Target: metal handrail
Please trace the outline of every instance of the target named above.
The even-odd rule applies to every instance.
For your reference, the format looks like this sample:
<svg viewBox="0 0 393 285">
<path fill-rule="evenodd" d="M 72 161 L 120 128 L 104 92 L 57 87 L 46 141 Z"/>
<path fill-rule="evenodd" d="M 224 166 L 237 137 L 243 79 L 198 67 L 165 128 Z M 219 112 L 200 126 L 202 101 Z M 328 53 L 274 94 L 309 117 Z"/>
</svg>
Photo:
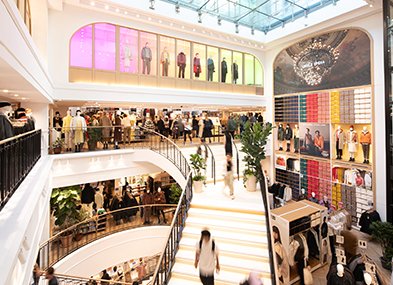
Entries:
<svg viewBox="0 0 393 285">
<path fill-rule="evenodd" d="M 0 141 L 0 145 L 4 144 L 8 142 L 10 142 L 17 139 L 21 138 L 30 134 L 32 134 L 40 130 L 31 130 L 33 131 L 26 132 L 19 135 L 8 138 Z"/>
<path fill-rule="evenodd" d="M 39 251 L 40 261 L 40 266 L 45 269 L 59 261 L 66 256 L 80 248 L 94 241 L 115 233 L 130 229 L 143 227 L 142 220 L 138 223 L 135 224 L 135 219 L 129 220 L 131 216 L 136 218 L 138 211 L 148 209 L 152 210 L 154 209 L 161 210 L 164 208 L 175 208 L 176 204 L 151 204 L 149 205 L 142 205 L 125 208 L 101 214 L 85 220 L 57 233 L 49 239 L 40 245 Z M 73 243 L 60 246 L 61 240 L 65 237 L 67 233 L 75 234 L 85 234 L 86 239 L 80 241 L 76 241 Z M 128 218 L 128 222 L 121 224 L 112 225 L 107 224 L 109 220 L 120 221 Z M 88 232 L 83 232 L 86 228 Z"/>
<path fill-rule="evenodd" d="M 152 279 L 149 283 L 149 285 L 157 285 L 168 284 L 168 280 L 170 276 L 171 271 L 175 261 L 175 256 L 177 252 L 182 234 L 185 224 L 185 220 L 189 209 L 193 193 L 192 190 L 192 173 L 190 173 L 188 177 L 186 186 L 182 193 L 175 213 L 172 221 L 170 229 L 170 233 L 163 249 L 156 269 Z"/>
<path fill-rule="evenodd" d="M 231 142 L 234 146 L 236 151 L 236 162 L 237 170 L 238 182 L 240 179 L 240 168 L 239 153 L 238 149 L 234 141 L 234 139 L 232 135 L 233 134 L 230 134 L 231 138 Z"/>
<path fill-rule="evenodd" d="M 212 167 L 212 177 L 214 180 L 214 184 L 216 184 L 216 163 L 215 159 L 214 154 L 209 145 L 205 143 L 202 144 L 204 145 L 206 149 L 208 149 L 211 155 Z"/>
</svg>

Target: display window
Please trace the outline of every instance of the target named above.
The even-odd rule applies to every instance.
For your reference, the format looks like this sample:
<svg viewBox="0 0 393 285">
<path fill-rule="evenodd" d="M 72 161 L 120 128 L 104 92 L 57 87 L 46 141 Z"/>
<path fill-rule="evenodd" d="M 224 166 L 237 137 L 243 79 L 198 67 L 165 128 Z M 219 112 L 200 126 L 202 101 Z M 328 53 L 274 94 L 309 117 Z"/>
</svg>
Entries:
<svg viewBox="0 0 393 285">
<path fill-rule="evenodd" d="M 156 54 L 157 56 L 157 36 L 154 34 L 142 32 L 140 32 L 140 45 L 139 50 L 141 63 L 140 66 L 140 73 L 146 75 L 157 75 L 157 66 L 156 64 L 157 60 Z"/>
<path fill-rule="evenodd" d="M 262 65 L 256 57 L 254 62 L 255 64 L 255 85 L 262 86 L 263 86 L 263 79 L 264 81 L 263 73 L 263 69 Z"/>
<path fill-rule="evenodd" d="M 196 44 L 194 42 L 193 47 L 193 54 L 192 67 L 193 79 L 198 80 L 206 80 L 207 78 L 207 74 L 206 63 L 207 59 L 206 58 L 206 45 Z"/>
<path fill-rule="evenodd" d="M 239 52 L 233 52 L 232 74 L 232 83 L 235 84 L 243 84 L 243 54 Z"/>
<path fill-rule="evenodd" d="M 206 61 L 207 69 L 207 80 L 210 81 L 214 82 L 218 82 L 219 76 L 219 49 L 214 47 L 209 47 L 208 45 L 207 50 L 207 63 Z"/>
<path fill-rule="evenodd" d="M 119 59 L 119 63 L 120 71 L 128 73 L 137 73 L 138 69 L 138 31 L 126 28 L 120 27 L 119 33 L 120 37 L 119 41 L 120 41 Z"/>
<path fill-rule="evenodd" d="M 95 69 L 111 71 L 115 71 L 116 63 L 115 65 L 116 53 L 116 26 L 109 24 L 101 23 L 94 25 L 94 38 L 95 60 Z"/>
<path fill-rule="evenodd" d="M 244 66 L 245 66 L 244 70 L 245 74 L 244 73 L 245 84 L 248 85 L 253 85 L 255 82 L 254 78 L 255 74 L 254 65 L 254 56 L 247 54 L 245 54 L 244 61 L 245 61 Z"/>
<path fill-rule="evenodd" d="M 160 70 L 159 74 L 164 77 L 175 77 L 175 71 L 176 73 L 175 66 L 175 39 L 166 37 L 160 36 L 160 63 L 159 61 Z"/>
<path fill-rule="evenodd" d="M 83 27 L 76 32 L 74 34 L 71 39 L 70 44 L 70 66 L 75 67 L 92 68 L 92 24 L 87 26 Z"/>
<path fill-rule="evenodd" d="M 221 49 L 220 64 L 220 82 L 225 83 L 232 83 L 232 51 L 228 50 Z"/>
<path fill-rule="evenodd" d="M 176 40 L 176 74 L 178 78 L 181 78 L 190 79 L 191 73 L 191 66 L 190 62 L 191 56 L 191 47 L 190 42 L 185 41 L 181 40 Z"/>
</svg>

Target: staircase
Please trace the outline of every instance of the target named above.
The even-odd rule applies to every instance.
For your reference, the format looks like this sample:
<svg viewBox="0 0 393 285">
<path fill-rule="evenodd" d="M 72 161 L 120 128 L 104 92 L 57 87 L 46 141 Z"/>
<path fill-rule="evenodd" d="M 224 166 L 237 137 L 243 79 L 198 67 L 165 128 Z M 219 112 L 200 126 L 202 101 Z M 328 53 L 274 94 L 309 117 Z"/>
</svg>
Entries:
<svg viewBox="0 0 393 285">
<path fill-rule="evenodd" d="M 235 182 L 235 200 L 231 200 L 223 190 L 223 184 L 218 182 L 216 186 L 209 184 L 203 193 L 195 193 L 188 216 L 174 266 L 172 270 L 172 275 L 169 285 L 186 285 L 200 284 L 198 269 L 194 269 L 195 247 L 200 238 L 201 229 L 208 228 L 219 249 L 219 256 L 221 269 L 220 273 L 215 275 L 215 285 L 238 284 L 246 279 L 251 270 L 260 272 L 265 285 L 270 283 L 270 274 L 269 257 L 265 219 L 262 200 L 260 192 L 247 192 L 242 185 L 242 181 Z"/>
</svg>

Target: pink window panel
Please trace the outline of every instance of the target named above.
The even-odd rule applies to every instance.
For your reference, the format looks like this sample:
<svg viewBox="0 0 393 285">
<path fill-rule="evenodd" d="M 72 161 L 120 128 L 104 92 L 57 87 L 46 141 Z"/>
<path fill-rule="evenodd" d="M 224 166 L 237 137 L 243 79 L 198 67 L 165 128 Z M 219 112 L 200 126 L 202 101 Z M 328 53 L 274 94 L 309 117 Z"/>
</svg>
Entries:
<svg viewBox="0 0 393 285">
<path fill-rule="evenodd" d="M 109 24 L 95 24 L 95 69 L 106 70 L 111 71 L 115 71 L 116 45 L 116 26 Z"/>
<path fill-rule="evenodd" d="M 138 31 L 126 28 L 120 27 L 120 47 L 119 66 L 121 72 L 132 73 L 137 73 L 138 69 Z"/>
<path fill-rule="evenodd" d="M 80 29 L 72 36 L 70 46 L 70 66 L 75 67 L 92 68 L 92 25 L 88 25 Z"/>
</svg>

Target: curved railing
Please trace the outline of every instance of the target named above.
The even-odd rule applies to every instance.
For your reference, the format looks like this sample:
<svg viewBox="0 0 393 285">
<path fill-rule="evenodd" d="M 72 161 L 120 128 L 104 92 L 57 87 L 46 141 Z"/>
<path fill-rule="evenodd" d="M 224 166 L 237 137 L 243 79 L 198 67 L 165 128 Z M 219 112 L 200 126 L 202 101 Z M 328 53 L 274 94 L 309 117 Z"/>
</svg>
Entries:
<svg viewBox="0 0 393 285">
<path fill-rule="evenodd" d="M 191 170 L 187 160 L 178 146 L 170 139 L 150 129 L 143 127 L 138 127 L 131 132 L 130 129 L 115 125 L 110 127 L 96 126 L 88 126 L 83 132 L 86 139 L 79 150 L 84 152 L 87 151 L 96 151 L 105 150 L 104 143 L 111 149 L 139 149 L 146 148 L 156 152 L 167 158 L 169 160 L 180 170 L 184 178 L 186 178 Z M 57 132 L 55 128 L 51 128 L 50 132 L 52 136 L 51 140 L 54 140 L 53 134 L 57 134 L 57 137 L 61 137 L 61 131 Z M 118 135 L 112 135 L 104 140 L 102 135 L 105 131 L 109 133 L 118 133 Z M 69 129 L 70 136 L 75 133 L 75 130 Z M 125 132 L 130 132 L 128 137 L 124 136 Z M 77 150 L 74 145 L 71 152 Z M 94 138 L 94 143 L 90 143 L 92 138 Z M 63 152 L 67 147 L 68 146 L 63 146 Z M 52 145 L 52 152 L 54 149 Z"/>
<path fill-rule="evenodd" d="M 190 173 L 188 177 L 186 186 L 182 193 L 171 224 L 170 233 L 163 250 L 156 269 L 151 282 L 149 282 L 149 285 L 157 285 L 168 284 L 172 268 L 175 262 L 175 257 L 177 252 L 179 248 L 180 241 L 185 224 L 187 214 L 189 209 L 193 194 L 192 189 L 192 174 Z"/>
<path fill-rule="evenodd" d="M 167 223 L 171 223 L 173 219 L 173 214 L 176 208 L 177 204 L 154 204 L 125 208 L 94 216 L 57 233 L 47 241 L 41 245 L 39 251 L 40 267 L 45 269 L 53 265 L 69 254 L 90 243 L 109 235 L 131 229 L 155 225 L 163 225 L 158 222 L 159 218 L 163 221 L 161 210 L 163 210 Z M 151 213 L 150 224 L 145 224 L 145 214 L 148 210 Z"/>
<path fill-rule="evenodd" d="M 212 170 L 212 174 L 211 174 L 214 181 L 214 184 L 216 184 L 216 163 L 214 154 L 212 150 L 208 144 L 207 143 L 203 143 L 204 147 L 209 151 L 211 159 L 212 167 L 211 165 Z"/>
<path fill-rule="evenodd" d="M 231 142 L 233 145 L 235 149 L 236 153 L 236 166 L 238 181 L 240 180 L 240 166 L 239 155 L 239 151 L 232 135 L 233 134 L 230 134 L 231 138 Z"/>
</svg>

